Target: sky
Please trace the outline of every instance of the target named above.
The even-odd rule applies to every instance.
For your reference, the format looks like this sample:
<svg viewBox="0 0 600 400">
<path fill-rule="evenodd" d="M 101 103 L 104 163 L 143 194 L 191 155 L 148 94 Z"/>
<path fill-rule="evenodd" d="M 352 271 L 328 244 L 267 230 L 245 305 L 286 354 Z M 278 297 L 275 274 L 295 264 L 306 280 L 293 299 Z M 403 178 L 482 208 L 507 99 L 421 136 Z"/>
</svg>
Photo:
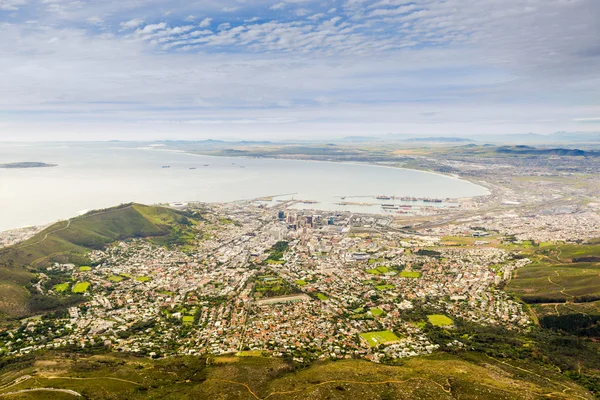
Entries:
<svg viewBox="0 0 600 400">
<path fill-rule="evenodd" d="M 600 131 L 600 0 L 303 0 L 0 0 L 0 140 L 43 140 L 268 139 L 307 139 L 396 133 L 420 135 L 464 135 L 568 131 Z"/>
</svg>

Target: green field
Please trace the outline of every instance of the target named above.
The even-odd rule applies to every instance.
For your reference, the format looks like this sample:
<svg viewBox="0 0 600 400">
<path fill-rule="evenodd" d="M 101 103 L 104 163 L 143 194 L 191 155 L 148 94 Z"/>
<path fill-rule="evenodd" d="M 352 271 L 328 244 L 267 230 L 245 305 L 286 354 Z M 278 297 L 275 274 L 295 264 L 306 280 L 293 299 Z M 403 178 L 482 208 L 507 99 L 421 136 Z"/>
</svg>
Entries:
<svg viewBox="0 0 600 400">
<path fill-rule="evenodd" d="M 382 309 L 378 308 L 372 308 L 368 311 L 370 311 L 372 315 L 376 317 L 379 316 L 383 315 L 385 313 Z"/>
<path fill-rule="evenodd" d="M 84 293 L 89 289 L 90 285 L 90 283 L 88 282 L 78 282 L 73 286 L 72 291 L 74 293 Z"/>
<path fill-rule="evenodd" d="M 390 272 L 390 268 L 385 266 L 381 266 L 374 269 L 372 269 L 366 270 L 366 273 L 376 275 L 384 274 Z"/>
<path fill-rule="evenodd" d="M 187 315 L 182 317 L 182 322 L 185 324 L 192 324 L 194 320 L 194 316 L 187 316 Z"/>
<path fill-rule="evenodd" d="M 307 282 L 303 280 L 297 280 L 296 279 L 295 284 L 299 286 L 303 286 L 307 285 Z"/>
<path fill-rule="evenodd" d="M 532 304 L 553 304 L 554 313 L 560 315 L 582 312 L 600 313 L 600 308 L 592 302 L 600 300 L 600 244 L 594 242 L 587 244 L 562 244 L 542 243 L 533 247 L 519 249 L 526 255 L 535 262 L 514 272 L 506 290 L 521 298 L 525 302 Z M 533 307 L 534 311 L 539 312 L 543 315 L 548 313 L 548 309 L 542 305 Z M 562 307 L 557 303 L 570 303 Z M 581 305 L 590 302 L 590 306 Z M 517 245 L 511 245 L 518 249 Z"/>
<path fill-rule="evenodd" d="M 281 296 L 294 294 L 299 292 L 297 287 L 286 280 L 273 273 L 274 274 L 261 275 L 256 277 L 254 289 L 254 295 L 256 299 Z"/>
<path fill-rule="evenodd" d="M 87 266 L 80 266 L 79 269 L 80 272 L 84 272 L 91 271 L 92 269 L 91 267 Z"/>
<path fill-rule="evenodd" d="M 448 326 L 452 326 L 455 322 L 450 318 L 444 315 L 438 314 L 433 314 L 431 315 L 427 315 L 427 317 L 430 323 L 436 326 L 441 326 L 439 327 Z"/>
<path fill-rule="evenodd" d="M 110 276 L 106 279 L 112 282 L 118 283 L 124 280 L 124 277 L 120 276 L 112 275 L 114 276 Z"/>
<path fill-rule="evenodd" d="M 329 297 L 321 293 L 317 293 L 316 295 L 318 299 L 322 301 L 326 301 L 329 300 Z"/>
<path fill-rule="evenodd" d="M 507 287 L 509 291 L 513 292 L 527 302 L 536 303 L 552 303 L 570 301 L 576 301 L 578 297 L 589 296 L 600 296 L 600 264 L 586 263 L 575 263 L 571 264 L 543 265 L 526 266 L 513 273 L 513 278 Z"/>
<path fill-rule="evenodd" d="M 388 284 L 384 284 L 382 285 L 376 285 L 375 288 L 380 291 L 389 290 L 394 289 L 395 287 L 394 285 Z"/>
<path fill-rule="evenodd" d="M 399 341 L 401 339 L 392 332 L 388 330 L 384 330 L 386 331 L 381 331 L 361 333 L 360 336 L 372 347 L 382 344 Z"/>
<path fill-rule="evenodd" d="M 141 282 L 149 282 L 153 280 L 149 277 L 145 276 L 138 276 L 140 277 L 136 277 L 135 280 Z"/>
<path fill-rule="evenodd" d="M 53 289 L 55 292 L 60 293 L 64 292 L 69 289 L 70 284 L 68 283 L 62 283 L 54 286 Z"/>
<path fill-rule="evenodd" d="M 401 277 L 408 278 L 418 278 L 422 277 L 422 273 L 417 271 L 402 271 L 400 274 Z"/>
</svg>

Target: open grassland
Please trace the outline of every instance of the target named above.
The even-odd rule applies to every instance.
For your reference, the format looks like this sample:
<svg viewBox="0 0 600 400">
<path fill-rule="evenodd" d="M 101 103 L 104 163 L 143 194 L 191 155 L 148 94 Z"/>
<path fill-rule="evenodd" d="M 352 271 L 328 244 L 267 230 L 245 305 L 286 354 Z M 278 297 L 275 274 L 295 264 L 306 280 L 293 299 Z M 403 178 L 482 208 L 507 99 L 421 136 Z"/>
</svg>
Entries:
<svg viewBox="0 0 600 400">
<path fill-rule="evenodd" d="M 72 291 L 74 293 L 84 293 L 89 289 L 90 285 L 90 283 L 88 282 L 78 282 L 73 286 Z"/>
<path fill-rule="evenodd" d="M 62 283 L 54 286 L 53 288 L 55 292 L 60 293 L 64 292 L 69 289 L 70 284 L 68 283 Z"/>
<path fill-rule="evenodd" d="M 400 366 L 389 366 L 356 360 L 347 360 L 335 362 L 319 362 L 302 369 L 296 369 L 292 364 L 280 359 L 257 357 L 231 357 L 206 360 L 201 358 L 179 357 L 156 361 L 119 354 L 68 357 L 55 353 L 48 353 L 35 359 L 22 360 L 4 367 L 0 372 L 0 393 L 5 394 L 33 388 L 72 390 L 86 398 L 102 400 L 107 399 L 240 399 L 244 400 L 347 399 L 404 399 L 408 400 L 433 399 L 535 399 L 539 398 L 568 399 L 594 399 L 589 393 L 553 371 L 544 369 L 538 366 L 504 361 L 482 356 L 468 360 L 444 354 L 408 359 Z M 60 392 L 44 392 L 38 391 L 16 396 L 3 396 L 8 399 L 58 399 L 77 398 Z"/>
<path fill-rule="evenodd" d="M 555 314 L 585 312 L 597 312 L 598 308 L 594 305 L 586 307 L 579 304 L 590 303 L 600 300 L 600 244 L 593 241 L 588 244 L 562 244 L 541 243 L 535 246 L 520 248 L 522 253 L 535 262 L 514 272 L 512 279 L 507 286 L 507 290 L 518 296 L 526 302 L 531 304 L 570 303 L 558 309 L 552 304 Z M 535 311 L 547 314 L 548 310 L 545 306 L 534 307 Z"/>
<path fill-rule="evenodd" d="M 427 315 L 429 322 L 435 326 L 439 326 L 442 327 L 446 326 L 450 326 L 454 324 L 454 321 L 450 318 L 444 315 L 438 314 L 433 314 L 431 315 Z"/>
<path fill-rule="evenodd" d="M 600 315 L 600 300 L 596 301 L 581 303 L 574 303 L 570 302 L 566 303 L 550 303 L 532 304 L 531 307 L 539 319 L 549 315 L 558 316 L 563 316 L 571 314 Z"/>
<path fill-rule="evenodd" d="M 580 302 L 585 300 L 587 296 L 591 298 L 598 297 L 600 300 L 600 263 L 574 263 L 572 264 L 540 265 L 528 266 L 516 271 L 508 287 L 510 291 L 520 296 L 524 301 L 534 303 Z"/>
</svg>

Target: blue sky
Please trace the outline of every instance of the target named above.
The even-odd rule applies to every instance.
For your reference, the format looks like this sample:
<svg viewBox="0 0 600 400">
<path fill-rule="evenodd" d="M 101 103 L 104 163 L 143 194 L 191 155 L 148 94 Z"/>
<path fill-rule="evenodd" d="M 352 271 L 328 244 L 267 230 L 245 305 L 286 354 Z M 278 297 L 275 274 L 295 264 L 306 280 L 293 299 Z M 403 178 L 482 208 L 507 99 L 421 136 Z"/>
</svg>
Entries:
<svg viewBox="0 0 600 400">
<path fill-rule="evenodd" d="M 189 1 L 171 0 L 0 0 L 0 140 L 100 139 L 313 138 L 399 133 L 442 135 L 600 130 L 600 2 L 596 0 L 289 0 L 279 1 L 253 0 Z"/>
</svg>

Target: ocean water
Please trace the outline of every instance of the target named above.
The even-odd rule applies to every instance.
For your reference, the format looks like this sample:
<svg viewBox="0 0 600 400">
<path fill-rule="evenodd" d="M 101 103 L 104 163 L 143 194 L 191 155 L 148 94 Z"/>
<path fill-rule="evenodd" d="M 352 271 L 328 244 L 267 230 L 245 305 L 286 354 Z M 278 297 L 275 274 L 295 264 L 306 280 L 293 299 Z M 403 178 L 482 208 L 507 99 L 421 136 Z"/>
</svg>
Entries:
<svg viewBox="0 0 600 400">
<path fill-rule="evenodd" d="M 373 196 L 384 195 L 442 198 L 469 197 L 488 194 L 486 189 L 466 181 L 435 174 L 402 169 L 356 164 L 270 159 L 253 159 L 201 156 L 155 148 L 133 148 L 119 144 L 0 144 L 0 163 L 32 161 L 59 164 L 52 168 L 18 169 L 0 169 L 0 231 L 24 226 L 41 224 L 72 217 L 86 210 L 108 207 L 127 202 L 154 203 L 199 201 L 204 202 L 225 202 L 269 196 L 286 195 L 276 198 L 310 200 L 318 203 L 298 206 L 320 210 L 349 210 L 357 212 L 381 212 L 380 204 L 370 206 L 338 205 L 342 202 L 382 203 Z"/>
</svg>

